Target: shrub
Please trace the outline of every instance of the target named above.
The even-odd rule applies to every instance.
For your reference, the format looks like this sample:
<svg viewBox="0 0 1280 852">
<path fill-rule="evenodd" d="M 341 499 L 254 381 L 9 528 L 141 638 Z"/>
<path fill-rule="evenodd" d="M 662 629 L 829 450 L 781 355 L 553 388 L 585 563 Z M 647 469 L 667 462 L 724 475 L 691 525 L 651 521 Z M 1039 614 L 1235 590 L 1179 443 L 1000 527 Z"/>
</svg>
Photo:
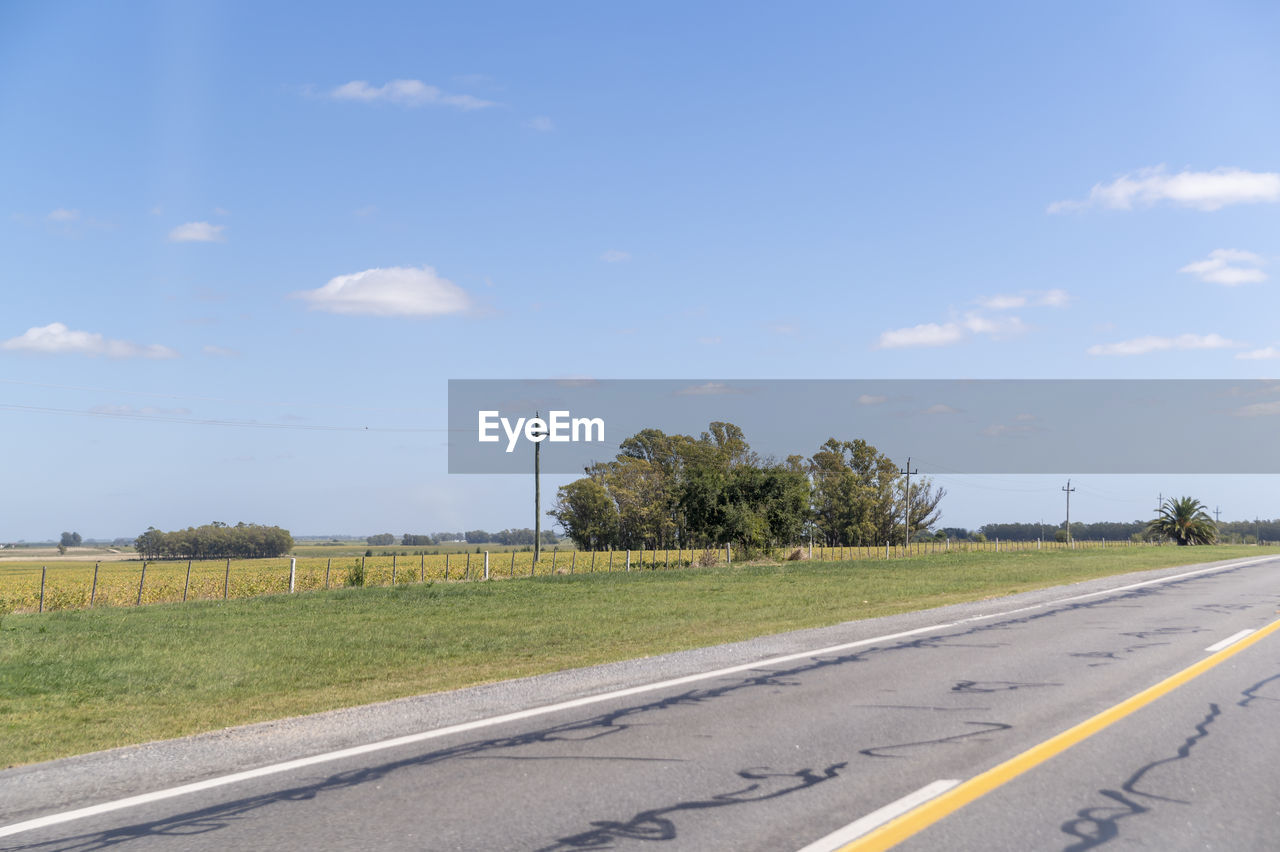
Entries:
<svg viewBox="0 0 1280 852">
<path fill-rule="evenodd" d="M 344 579 L 344 585 L 351 587 L 364 587 L 366 580 L 366 570 L 363 562 L 357 562 L 348 568 Z"/>
</svg>

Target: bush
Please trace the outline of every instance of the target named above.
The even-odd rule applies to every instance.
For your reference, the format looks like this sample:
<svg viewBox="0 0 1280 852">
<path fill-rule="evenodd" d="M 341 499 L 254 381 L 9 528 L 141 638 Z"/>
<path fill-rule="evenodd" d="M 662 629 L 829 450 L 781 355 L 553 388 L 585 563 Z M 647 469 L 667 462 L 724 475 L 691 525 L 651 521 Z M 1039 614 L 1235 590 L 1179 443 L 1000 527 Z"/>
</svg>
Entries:
<svg viewBox="0 0 1280 852">
<path fill-rule="evenodd" d="M 795 548 L 787 557 L 787 561 L 799 561 L 805 559 L 803 548 Z"/>
<path fill-rule="evenodd" d="M 364 587 L 366 580 L 366 570 L 363 561 L 354 564 L 347 571 L 344 580 L 345 585 L 351 587 Z"/>
<path fill-rule="evenodd" d="M 695 564 L 699 567 L 711 567 L 715 565 L 717 561 L 717 550 L 710 548 L 705 548 L 698 556 Z"/>
</svg>

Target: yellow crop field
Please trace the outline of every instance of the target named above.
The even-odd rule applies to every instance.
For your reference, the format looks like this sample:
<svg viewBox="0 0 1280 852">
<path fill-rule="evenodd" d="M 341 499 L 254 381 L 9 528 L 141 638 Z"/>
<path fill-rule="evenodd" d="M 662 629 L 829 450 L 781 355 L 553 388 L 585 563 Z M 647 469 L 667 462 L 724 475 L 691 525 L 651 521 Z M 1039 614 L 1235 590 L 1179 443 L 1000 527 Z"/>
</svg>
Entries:
<svg viewBox="0 0 1280 852">
<path fill-rule="evenodd" d="M 104 606 L 130 606 L 153 603 L 250 597 L 290 592 L 290 557 L 246 560 L 78 562 L 0 561 L 0 611 L 31 612 Z M 455 552 L 423 555 L 311 557 L 297 557 L 293 578 L 295 592 L 356 585 L 384 586 L 426 582 L 466 582 L 486 579 L 485 554 Z M 544 550 L 535 569 L 532 551 L 511 551 L 488 553 L 488 580 L 562 574 L 634 570 L 663 570 L 720 564 L 734 555 L 722 549 L 651 549 L 627 551 Z M 1058 542 L 927 542 L 904 547 L 819 547 L 778 548 L 755 558 L 770 561 L 799 558 L 823 561 L 883 560 L 927 553 L 986 551 L 1011 552 L 1069 547 Z M 1074 549 L 1130 546 L 1130 542 L 1074 542 Z"/>
</svg>

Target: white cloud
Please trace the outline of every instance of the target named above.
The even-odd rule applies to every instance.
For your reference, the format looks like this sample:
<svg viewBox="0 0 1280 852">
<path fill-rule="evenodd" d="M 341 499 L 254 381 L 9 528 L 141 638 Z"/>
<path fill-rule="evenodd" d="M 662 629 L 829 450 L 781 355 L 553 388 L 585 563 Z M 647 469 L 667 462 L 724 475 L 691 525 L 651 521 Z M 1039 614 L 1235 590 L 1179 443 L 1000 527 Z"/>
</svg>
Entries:
<svg viewBox="0 0 1280 852">
<path fill-rule="evenodd" d="M 1048 213 L 1056 213 L 1095 207 L 1124 210 L 1139 206 L 1147 207 L 1163 202 L 1206 211 L 1213 211 L 1232 204 L 1253 203 L 1270 203 L 1280 201 L 1280 172 L 1255 172 L 1234 168 L 1220 168 L 1206 172 L 1183 171 L 1176 174 L 1168 174 L 1162 165 L 1121 176 L 1109 184 L 1097 184 L 1091 189 L 1088 199 L 1081 201 L 1058 201 L 1048 206 Z"/>
<path fill-rule="evenodd" d="M 1247 360 L 1263 360 L 1280 359 L 1280 350 L 1274 346 L 1269 346 L 1240 353 L 1236 355 L 1236 359 Z"/>
<path fill-rule="evenodd" d="M 238 357 L 241 353 L 237 350 L 225 347 L 214 345 L 206 345 L 202 347 L 202 351 L 206 356 L 223 358 L 232 357 Z"/>
<path fill-rule="evenodd" d="M 920 413 L 927 415 L 958 414 L 962 412 L 960 410 L 945 404 L 940 403 L 932 405 Z"/>
<path fill-rule="evenodd" d="M 1280 402 L 1269 402 L 1267 403 L 1256 403 L 1244 406 L 1235 410 L 1233 414 L 1237 416 L 1247 417 L 1260 416 L 1272 416 L 1280 414 Z"/>
<path fill-rule="evenodd" d="M 1025 324 L 1017 317 L 1002 317 L 994 319 L 971 313 L 964 318 L 962 324 L 965 329 L 974 334 L 982 334 L 999 337 L 1003 337 L 1021 333 L 1026 330 Z"/>
<path fill-rule="evenodd" d="M 721 382 L 709 382 L 702 385 L 687 387 L 675 392 L 675 395 L 691 396 L 710 395 L 721 395 L 742 394 L 747 392 L 740 388 L 736 388 Z"/>
<path fill-rule="evenodd" d="M 466 292 L 450 281 L 439 276 L 433 268 L 425 265 L 421 268 L 392 267 L 371 269 L 347 275 L 337 276 L 318 289 L 293 293 L 292 297 L 306 300 L 312 309 L 348 315 L 399 316 L 432 316 L 465 312 L 472 304 Z"/>
<path fill-rule="evenodd" d="M 625 251 L 613 249 L 608 249 L 600 255 L 600 259 L 608 263 L 616 263 L 629 261 L 631 257 L 630 253 Z"/>
<path fill-rule="evenodd" d="M 64 323 L 55 322 L 43 327 L 32 327 L 23 334 L 0 343 L 0 349 L 41 354 L 80 354 L 122 359 L 129 358 L 168 359 L 180 357 L 174 349 L 158 344 L 138 344 L 127 341 L 107 339 L 100 333 L 70 330 Z"/>
<path fill-rule="evenodd" d="M 365 81 L 352 81 L 337 87 L 330 92 L 331 97 L 338 100 L 351 100 L 367 102 L 384 101 L 409 106 L 440 105 L 449 106 L 468 111 L 494 106 L 493 102 L 483 100 L 470 95 L 458 95 L 446 93 L 436 87 L 415 79 L 396 79 L 376 88 Z"/>
<path fill-rule="evenodd" d="M 551 119 L 546 116 L 536 116 L 524 122 L 524 126 L 539 132 L 552 132 L 555 128 Z"/>
<path fill-rule="evenodd" d="M 1027 297 L 1020 295 L 999 295 L 979 300 L 979 304 L 988 309 L 993 310 L 1004 310 L 1023 307 L 1027 305 Z"/>
<path fill-rule="evenodd" d="M 962 341 L 966 337 L 964 329 L 955 323 L 926 323 L 906 328 L 886 331 L 881 334 L 878 345 L 879 348 L 934 347 L 950 345 Z"/>
<path fill-rule="evenodd" d="M 1266 263 L 1261 256 L 1251 252 L 1235 249 L 1214 249 L 1207 259 L 1191 263 L 1181 268 L 1179 272 L 1195 275 L 1205 282 L 1228 286 L 1235 286 L 1247 283 L 1257 283 L 1267 280 L 1267 275 L 1259 267 Z"/>
<path fill-rule="evenodd" d="M 997 311 L 1033 306 L 1052 307 L 1063 307 L 1071 300 L 1066 290 L 1055 289 L 1045 291 L 1023 291 L 1017 294 L 1001 294 L 981 299 L 977 302 L 985 309 Z"/>
<path fill-rule="evenodd" d="M 222 225 L 215 225 L 205 222 L 193 222 L 178 226 L 171 230 L 168 236 L 169 241 L 176 242 L 224 242 L 223 232 L 226 226 Z"/>
<path fill-rule="evenodd" d="M 59 222 L 70 222 L 79 219 L 80 215 L 80 211 L 76 209 L 57 208 L 50 212 L 47 217 L 48 221 Z"/>
<path fill-rule="evenodd" d="M 882 404 L 887 401 L 888 397 L 883 395 L 862 394 L 856 400 L 858 404 L 865 405 L 875 405 Z"/>
<path fill-rule="evenodd" d="M 1100 344 L 1089 347 L 1087 354 L 1108 356 L 1113 355 L 1140 355 L 1158 351 L 1175 350 L 1191 350 L 1237 348 L 1243 345 L 1214 333 L 1206 335 L 1185 334 L 1174 337 L 1146 336 L 1108 344 Z"/>
</svg>

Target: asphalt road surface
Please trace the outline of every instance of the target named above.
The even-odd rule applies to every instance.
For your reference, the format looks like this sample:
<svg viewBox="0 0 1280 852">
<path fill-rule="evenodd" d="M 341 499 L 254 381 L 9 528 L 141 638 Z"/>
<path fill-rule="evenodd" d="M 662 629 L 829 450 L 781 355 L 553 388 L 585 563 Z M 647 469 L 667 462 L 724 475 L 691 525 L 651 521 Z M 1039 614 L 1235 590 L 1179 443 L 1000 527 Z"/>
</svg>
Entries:
<svg viewBox="0 0 1280 852">
<path fill-rule="evenodd" d="M 1275 850 L 1280 844 L 1280 559 L 1258 559 L 1158 571 L 691 652 L 128 749 L 0 772 L 0 848 L 32 850 L 155 849 L 706 850 L 828 850 L 897 847 L 910 850 L 1155 849 Z"/>
</svg>

